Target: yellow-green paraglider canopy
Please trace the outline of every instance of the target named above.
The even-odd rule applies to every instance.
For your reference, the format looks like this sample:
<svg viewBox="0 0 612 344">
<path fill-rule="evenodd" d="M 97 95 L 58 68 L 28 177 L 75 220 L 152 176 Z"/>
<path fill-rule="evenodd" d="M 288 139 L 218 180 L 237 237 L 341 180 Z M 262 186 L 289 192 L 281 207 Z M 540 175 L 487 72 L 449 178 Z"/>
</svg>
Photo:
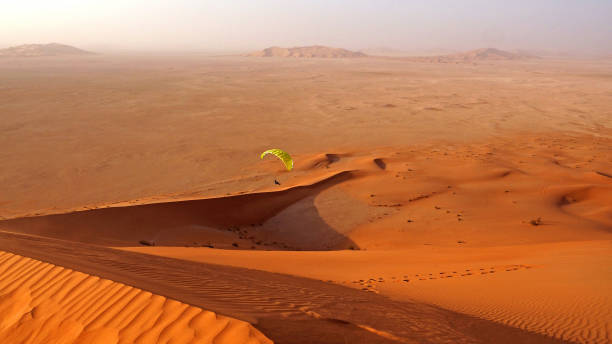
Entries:
<svg viewBox="0 0 612 344">
<path fill-rule="evenodd" d="M 293 161 L 290 155 L 284 151 L 280 149 L 271 149 L 263 152 L 260 157 L 263 159 L 265 155 L 270 154 L 274 155 L 280 159 L 284 164 L 287 170 L 291 171 L 293 167 Z"/>
</svg>

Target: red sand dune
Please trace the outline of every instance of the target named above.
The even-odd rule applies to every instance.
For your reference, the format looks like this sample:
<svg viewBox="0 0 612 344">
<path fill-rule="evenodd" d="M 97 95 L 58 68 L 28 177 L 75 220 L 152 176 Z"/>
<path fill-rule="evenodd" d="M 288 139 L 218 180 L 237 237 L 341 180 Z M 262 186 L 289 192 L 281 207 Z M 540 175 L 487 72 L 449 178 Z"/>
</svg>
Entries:
<svg viewBox="0 0 612 344">
<path fill-rule="evenodd" d="M 224 343 L 273 343 L 247 323 L 215 314 L 189 305 L 125 285 L 9 253 L 0 251 L 0 337 L 3 343 L 98 343 L 102 344 L 131 343 L 201 343 L 205 342 Z"/>
<path fill-rule="evenodd" d="M 525 145 L 520 151 L 510 148 L 505 140 L 478 145 L 429 149 L 421 146 L 419 155 L 399 150 L 379 150 L 375 156 L 354 153 L 316 155 L 299 159 L 304 163 L 296 170 L 295 185 L 287 180 L 283 189 L 205 199 L 164 201 L 137 205 L 120 205 L 71 213 L 6 220 L 0 226 L 6 230 L 87 243 L 94 238 L 97 244 L 115 246 L 137 246 L 138 242 L 165 247 L 133 248 L 128 250 L 196 261 L 236 266 L 289 274 L 329 281 L 406 300 L 419 300 L 554 337 L 584 343 L 604 343 L 607 335 L 608 318 L 612 303 L 604 286 L 609 282 L 600 267 L 592 271 L 606 279 L 584 279 L 583 274 L 589 266 L 605 266 L 612 262 L 609 252 L 612 179 L 600 173 L 566 168 L 583 159 L 576 144 L 566 153 L 564 140 L 557 141 L 555 147 L 535 139 L 524 142 L 513 141 L 513 147 Z M 319 255 L 269 251 L 350 249 L 354 250 Z M 583 281 L 572 287 L 555 292 L 549 281 Z M 557 299 L 572 299 L 573 303 L 556 304 Z M 471 292 L 480 288 L 478 303 Z M 547 157 L 552 148 L 558 160 Z M 236 250 L 215 252 L 211 247 Z M 518 160 L 526 154 L 532 157 L 525 161 Z M 484 273 L 495 277 L 482 280 Z M 433 279 L 445 279 L 427 285 Z M 602 148 L 611 143 L 604 139 Z"/>
</svg>

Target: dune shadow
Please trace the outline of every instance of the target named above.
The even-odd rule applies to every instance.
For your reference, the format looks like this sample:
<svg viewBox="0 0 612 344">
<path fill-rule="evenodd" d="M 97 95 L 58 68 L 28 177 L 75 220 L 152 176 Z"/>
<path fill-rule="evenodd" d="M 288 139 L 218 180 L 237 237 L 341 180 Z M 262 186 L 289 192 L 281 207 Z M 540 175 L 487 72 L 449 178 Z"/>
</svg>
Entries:
<svg viewBox="0 0 612 344">
<path fill-rule="evenodd" d="M 379 158 L 377 158 L 372 161 L 376 164 L 376 166 L 382 170 L 385 170 L 386 168 L 386 163 L 383 159 Z"/>
<path fill-rule="evenodd" d="M 315 196 L 311 195 L 291 205 L 264 223 L 259 230 L 259 234 L 271 238 L 280 238 L 282 246 L 290 249 L 307 250 L 327 250 L 350 249 L 359 249 L 356 243 L 330 226 L 320 215 L 315 205 Z"/>
<path fill-rule="evenodd" d="M 339 162 L 341 158 L 341 154 L 326 153 L 325 155 L 314 160 L 308 167 L 309 168 L 314 168 L 323 167 L 328 168 L 333 164 Z"/>
<path fill-rule="evenodd" d="M 575 189 L 559 196 L 556 205 L 563 213 L 586 220 L 607 232 L 612 232 L 612 189 L 608 187 L 594 186 L 590 186 Z"/>
<path fill-rule="evenodd" d="M 607 173 L 600 171 L 595 171 L 597 174 L 608 178 L 612 178 L 612 174 Z"/>
<path fill-rule="evenodd" d="M 137 246 L 142 240 L 158 246 L 183 246 L 214 241 L 232 242 L 239 238 L 258 241 L 253 235 L 266 230 L 262 225 L 284 210 L 306 198 L 313 197 L 324 189 L 352 178 L 352 172 L 344 171 L 312 184 L 299 186 L 279 191 L 244 194 L 224 197 L 94 209 L 69 213 L 20 218 L 0 221 L 0 228 L 9 231 L 101 245 L 116 246 Z M 352 244 L 335 235 L 340 235 L 322 221 L 316 213 L 311 212 L 287 223 L 311 223 L 316 232 L 327 238 L 335 237 L 334 247 L 349 248 Z M 295 230 L 310 230 L 303 226 L 293 226 L 283 231 L 267 231 L 265 240 L 278 243 L 275 247 L 289 249 L 280 245 L 284 242 L 296 240 L 285 240 L 284 236 L 290 237 L 294 235 Z M 296 249 L 306 249 L 294 243 L 292 247 Z"/>
</svg>

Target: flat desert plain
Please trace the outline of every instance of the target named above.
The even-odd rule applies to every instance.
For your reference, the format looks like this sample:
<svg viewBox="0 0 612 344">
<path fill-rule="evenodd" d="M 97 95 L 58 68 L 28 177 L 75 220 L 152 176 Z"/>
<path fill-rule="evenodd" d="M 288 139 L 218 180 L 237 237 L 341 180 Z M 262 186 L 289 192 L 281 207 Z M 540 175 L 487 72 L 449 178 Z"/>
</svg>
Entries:
<svg viewBox="0 0 612 344">
<path fill-rule="evenodd" d="M 398 58 L 311 59 L 222 56 L 89 56 L 0 59 L 0 311 L 0 334 L 10 343 L 80 343 L 504 343 L 610 343 L 612 335 L 612 60 L 537 59 L 456 63 L 430 63 Z M 292 154 L 296 168 L 289 173 L 275 157 L 259 158 L 260 152 L 278 147 Z"/>
</svg>

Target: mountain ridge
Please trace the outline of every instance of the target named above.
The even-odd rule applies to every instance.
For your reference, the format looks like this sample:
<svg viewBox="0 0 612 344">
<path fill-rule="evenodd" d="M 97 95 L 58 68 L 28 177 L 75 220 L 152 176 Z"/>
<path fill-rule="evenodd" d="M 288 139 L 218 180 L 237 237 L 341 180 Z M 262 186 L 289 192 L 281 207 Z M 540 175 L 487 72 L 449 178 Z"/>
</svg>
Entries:
<svg viewBox="0 0 612 344">
<path fill-rule="evenodd" d="M 26 44 L 0 49 L 0 57 L 27 57 L 50 56 L 88 55 L 93 53 L 68 45 L 57 43 L 50 43 L 46 44 Z"/>
<path fill-rule="evenodd" d="M 311 46 L 306 46 L 285 48 L 274 46 L 255 52 L 249 54 L 246 56 L 257 57 L 282 57 L 305 58 L 347 58 L 366 57 L 367 55 L 361 52 L 352 51 L 341 48 L 336 48 L 319 45 L 315 45 Z"/>
</svg>

